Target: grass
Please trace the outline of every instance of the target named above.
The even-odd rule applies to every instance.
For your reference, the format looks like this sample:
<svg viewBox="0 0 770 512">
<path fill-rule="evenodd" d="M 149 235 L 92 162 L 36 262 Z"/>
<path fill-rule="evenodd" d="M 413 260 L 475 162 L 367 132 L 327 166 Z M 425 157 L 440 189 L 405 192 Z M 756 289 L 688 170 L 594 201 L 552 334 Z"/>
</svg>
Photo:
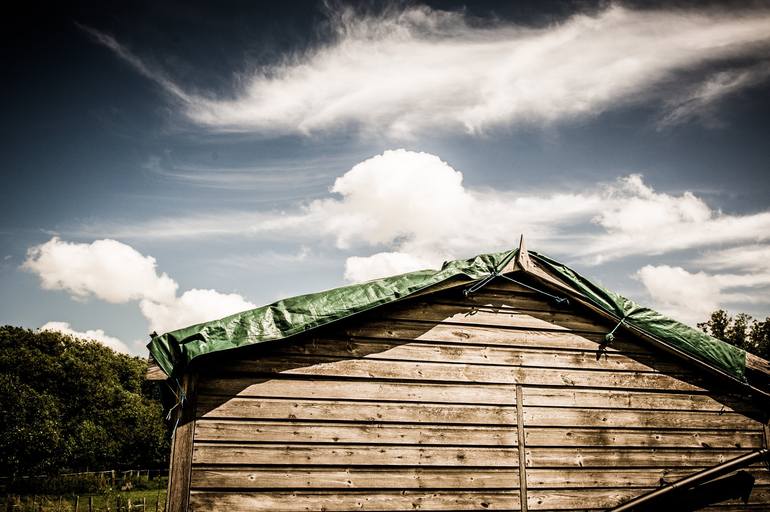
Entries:
<svg viewBox="0 0 770 512">
<path fill-rule="evenodd" d="M 146 511 L 155 512 L 157 502 L 157 511 L 164 511 L 166 494 L 165 489 L 149 489 L 147 490 L 111 491 L 91 495 L 94 512 L 125 512 L 130 510 L 136 512 L 144 512 L 143 506 L 143 499 L 146 504 Z M 5 497 L 6 510 L 17 512 L 76 512 L 76 495 L 68 494 L 69 495 L 9 496 Z M 89 495 L 79 495 L 78 512 L 89 512 Z M 132 507 L 128 508 L 129 499 Z"/>
</svg>

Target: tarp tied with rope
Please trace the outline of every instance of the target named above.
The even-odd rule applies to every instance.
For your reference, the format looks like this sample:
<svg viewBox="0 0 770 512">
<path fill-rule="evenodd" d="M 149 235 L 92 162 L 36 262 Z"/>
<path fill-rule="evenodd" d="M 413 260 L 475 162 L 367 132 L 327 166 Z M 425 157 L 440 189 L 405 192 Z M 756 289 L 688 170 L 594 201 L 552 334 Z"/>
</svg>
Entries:
<svg viewBox="0 0 770 512">
<path fill-rule="evenodd" d="M 222 319 L 195 325 L 154 337 L 147 348 L 159 366 L 169 375 L 179 375 L 195 359 L 203 355 L 287 338 L 414 295 L 420 292 L 449 285 L 478 282 L 512 270 L 518 249 L 504 252 L 480 255 L 470 259 L 445 262 L 440 270 L 423 270 L 312 294 L 285 299 L 269 305 L 229 316 Z M 598 286 L 567 267 L 541 254 L 522 252 L 550 276 L 558 280 L 560 287 L 580 296 L 616 319 L 632 326 L 694 358 L 704 362 L 734 378 L 745 382 L 746 355 L 744 351 Z"/>
</svg>

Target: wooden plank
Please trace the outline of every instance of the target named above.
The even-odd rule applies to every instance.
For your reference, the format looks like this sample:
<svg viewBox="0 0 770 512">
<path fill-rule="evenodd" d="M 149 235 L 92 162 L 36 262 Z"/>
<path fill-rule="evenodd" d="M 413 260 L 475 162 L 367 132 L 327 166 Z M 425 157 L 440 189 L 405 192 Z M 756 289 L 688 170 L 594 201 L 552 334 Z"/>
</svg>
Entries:
<svg viewBox="0 0 770 512">
<path fill-rule="evenodd" d="M 526 329 L 505 328 L 468 325 L 446 324 L 431 322 L 374 320 L 366 323 L 352 323 L 339 328 L 339 335 L 349 337 L 363 337 L 387 339 L 416 340 L 436 341 L 450 343 L 454 342 L 466 344 L 471 343 L 484 345 L 586 350 L 597 350 L 602 342 L 606 333 L 575 333 L 563 330 L 545 331 Z M 642 344 L 629 341 L 619 336 L 610 346 L 606 347 L 606 352 L 621 351 L 632 353 L 651 353 L 649 349 Z"/>
<path fill-rule="evenodd" d="M 209 444 L 200 442 L 195 444 L 193 459 L 194 464 L 302 465 L 313 465 L 412 466 L 451 466 L 516 467 L 518 463 L 518 451 L 514 448 L 466 447 L 375 445 L 307 445 L 263 444 L 255 445 L 228 443 Z"/>
<path fill-rule="evenodd" d="M 544 296 L 534 293 L 513 293 L 503 292 L 487 288 L 481 290 L 466 297 L 461 294 L 439 294 L 423 301 L 458 306 L 463 305 L 467 306 L 482 307 L 498 306 L 520 311 L 551 312 L 565 314 L 573 314 L 577 316 L 584 316 L 569 306 L 565 307 L 559 306 L 547 301 Z"/>
<path fill-rule="evenodd" d="M 475 306 L 439 304 L 430 302 L 419 302 L 385 308 L 379 313 L 384 318 L 390 320 L 410 320 L 491 326 L 562 330 L 594 332 L 606 332 L 613 327 L 604 322 L 600 324 L 572 314 L 559 312 L 517 311 L 511 308 L 479 307 Z"/>
<path fill-rule="evenodd" d="M 636 447 L 709 448 L 735 448 L 756 449 L 761 448 L 762 434 L 758 431 L 736 431 L 732 430 L 714 431 L 668 431 L 655 428 L 646 430 L 575 428 L 539 428 L 528 426 L 526 430 L 526 445 L 531 447 L 538 446 L 545 446 L 598 447 L 606 446 L 611 448 Z"/>
<path fill-rule="evenodd" d="M 364 488 L 395 489 L 474 489 L 510 488 L 518 483 L 518 470 L 507 468 L 440 468 L 422 467 L 418 469 L 410 468 L 385 469 L 349 468 L 263 468 L 193 468 L 192 488 L 241 489 L 257 488 L 264 489 L 301 489 L 306 488 L 323 489 L 327 488 L 348 489 Z"/>
<path fill-rule="evenodd" d="M 299 378 L 295 377 L 283 378 L 237 377 L 212 376 L 200 378 L 198 391 L 202 394 L 232 396 L 276 398 L 337 399 L 353 399 L 371 401 L 458 403 L 513 405 L 516 397 L 509 385 L 487 384 L 465 384 L 461 385 L 437 383 L 425 383 L 360 380 Z"/>
<path fill-rule="evenodd" d="M 319 493 L 280 492 L 262 493 L 220 493 L 195 491 L 191 498 L 190 511 L 218 512 L 263 511 L 279 512 L 314 511 L 338 512 L 354 510 L 373 511 L 401 511 L 424 510 L 438 511 L 451 510 L 518 510 L 519 497 L 517 491 L 484 491 L 480 492 L 462 491 L 432 491 Z"/>
<path fill-rule="evenodd" d="M 294 421 L 276 422 L 209 420 L 200 419 L 196 422 L 195 441 L 266 442 L 321 443 L 348 444 L 352 443 L 401 444 L 504 446 L 515 446 L 517 442 L 517 433 L 515 427 L 466 426 L 418 424 L 409 425 L 374 423 L 305 423 Z"/>
<path fill-rule="evenodd" d="M 695 411 L 735 412 L 737 409 L 742 413 L 749 411 L 760 414 L 758 407 L 736 397 L 728 396 L 711 396 L 703 394 L 653 392 L 638 392 L 622 390 L 591 390 L 563 388 L 533 388 L 527 388 L 524 398 L 524 406 L 549 406 L 585 408 L 596 407 L 627 409 L 641 409 Z"/>
<path fill-rule="evenodd" d="M 183 512 L 187 510 L 189 499 L 190 480 L 193 455 L 195 415 L 196 403 L 196 389 L 197 375 L 188 373 L 182 378 L 182 386 L 187 398 L 184 407 L 180 407 L 179 421 L 173 435 L 172 442 L 169 476 L 167 491 L 167 512 Z"/>
<path fill-rule="evenodd" d="M 552 489 L 539 491 L 533 490 L 529 495 L 528 503 L 530 510 L 588 510 L 593 509 L 605 510 L 619 505 L 639 495 L 653 489 L 639 489 L 608 488 L 604 489 Z"/>
<path fill-rule="evenodd" d="M 662 374 L 638 372 L 622 372 L 595 370 L 567 370 L 555 371 L 551 369 L 513 367 L 497 365 L 481 365 L 339 358 L 341 359 L 296 356 L 291 358 L 267 357 L 260 359 L 249 359 L 245 358 L 211 364 L 200 370 L 208 374 L 246 373 L 323 376 L 467 383 L 520 384 L 534 386 L 569 386 L 632 389 L 665 389 L 691 391 L 703 390 L 695 383 L 702 384 L 702 378 L 687 376 L 687 382 L 676 377 Z"/>
<path fill-rule="evenodd" d="M 531 510 L 579 510 L 596 509 L 603 510 L 617 506 L 655 488 L 643 489 L 633 489 L 613 488 L 611 489 L 572 489 L 546 490 L 538 492 L 533 491 L 530 495 L 529 504 Z M 770 501 L 770 494 L 766 488 L 755 488 L 751 494 L 750 503 L 764 503 L 765 508 Z M 733 507 L 737 507 L 736 510 L 747 510 L 740 500 L 730 500 L 721 503 L 717 506 L 698 510 L 728 510 Z"/>
<path fill-rule="evenodd" d="M 517 420 L 516 424 L 517 430 L 517 434 L 519 474 L 519 486 L 521 502 L 520 505 L 522 512 L 528 512 L 527 493 L 527 479 L 526 456 L 525 450 L 526 446 L 525 437 L 522 392 L 522 386 L 516 385 L 516 402 Z"/>
<path fill-rule="evenodd" d="M 372 422 L 392 422 L 503 425 L 515 425 L 516 410 L 512 407 L 476 405 L 443 404 L 435 405 L 412 403 L 394 403 L 297 400 L 234 398 L 227 400 L 217 397 L 199 395 L 198 416 L 208 418 L 225 418 L 315 420 L 327 421 L 332 420 Z"/>
<path fill-rule="evenodd" d="M 524 410 L 524 421 L 527 426 L 545 426 L 629 428 L 641 427 L 646 428 L 706 429 L 747 430 L 760 430 L 761 424 L 741 414 L 692 411 L 665 411 L 598 408 L 588 409 L 541 407 L 528 406 Z"/>
<path fill-rule="evenodd" d="M 552 469 L 527 468 L 528 489 L 588 488 L 638 487 L 643 488 L 651 488 L 660 486 L 664 482 L 671 483 L 689 476 L 706 468 L 646 468 L 622 469 L 604 468 L 600 470 L 593 470 L 581 468 L 573 469 L 564 468 Z M 765 470 L 750 471 L 755 478 L 755 485 L 770 485 L 770 474 Z"/>
<path fill-rule="evenodd" d="M 670 468 L 675 466 L 682 467 L 710 467 L 746 453 L 748 450 L 706 449 L 665 449 L 650 448 L 640 449 L 598 448 L 526 447 L 527 467 L 651 467 Z"/>
<path fill-rule="evenodd" d="M 617 371 L 674 372 L 685 372 L 685 368 L 676 363 L 661 362 L 652 355 L 637 355 L 633 358 L 619 352 L 605 353 L 598 358 L 595 350 L 579 352 L 542 349 L 527 349 L 507 347 L 449 344 L 360 339 L 325 339 L 321 338 L 305 343 L 286 344 L 271 351 L 271 355 L 282 355 L 329 356 L 351 358 L 359 358 L 478 364 L 490 364 L 535 367 L 598 369 Z"/>
</svg>

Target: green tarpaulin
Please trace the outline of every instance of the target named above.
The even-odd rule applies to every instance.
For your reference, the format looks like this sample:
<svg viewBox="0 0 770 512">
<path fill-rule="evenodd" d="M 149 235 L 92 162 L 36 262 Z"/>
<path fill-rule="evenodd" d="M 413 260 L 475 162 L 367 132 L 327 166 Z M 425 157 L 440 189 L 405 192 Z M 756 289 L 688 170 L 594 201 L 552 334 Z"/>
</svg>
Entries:
<svg viewBox="0 0 770 512">
<path fill-rule="evenodd" d="M 516 256 L 517 250 L 481 255 L 471 259 L 446 262 L 440 270 L 423 270 L 312 294 L 285 299 L 272 304 L 226 317 L 222 319 L 195 325 L 154 337 L 148 345 L 148 349 L 159 366 L 169 375 L 179 375 L 189 363 L 202 355 L 286 338 L 410 296 L 427 289 L 444 284 L 478 281 L 502 269 Z M 706 363 L 741 381 L 745 381 L 745 352 L 611 292 L 591 282 L 565 266 L 537 253 L 529 252 L 531 259 L 567 286 L 604 311 L 689 355 Z"/>
</svg>

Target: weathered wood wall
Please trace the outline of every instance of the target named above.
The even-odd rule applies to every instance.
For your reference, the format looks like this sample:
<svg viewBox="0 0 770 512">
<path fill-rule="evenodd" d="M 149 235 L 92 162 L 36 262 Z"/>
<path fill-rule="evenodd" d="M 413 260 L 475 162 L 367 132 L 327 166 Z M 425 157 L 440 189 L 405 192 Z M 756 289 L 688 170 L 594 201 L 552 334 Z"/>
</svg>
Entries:
<svg viewBox="0 0 770 512">
<path fill-rule="evenodd" d="M 546 510 L 605 509 L 658 486 L 662 479 L 673 480 L 763 446 L 763 411 L 729 392 L 714 393 L 716 383 L 667 356 L 621 336 L 601 353 L 597 350 L 604 334 L 613 327 L 575 310 L 553 308 L 538 295 L 508 284 L 493 284 L 467 300 L 456 289 L 383 309 L 375 314 L 295 342 L 242 350 L 207 361 L 199 370 L 189 501 L 191 510 Z M 739 501 L 726 502 L 714 509 L 767 509 L 770 498 L 770 476 L 760 467 L 751 470 L 756 479 L 748 508 Z"/>
</svg>

